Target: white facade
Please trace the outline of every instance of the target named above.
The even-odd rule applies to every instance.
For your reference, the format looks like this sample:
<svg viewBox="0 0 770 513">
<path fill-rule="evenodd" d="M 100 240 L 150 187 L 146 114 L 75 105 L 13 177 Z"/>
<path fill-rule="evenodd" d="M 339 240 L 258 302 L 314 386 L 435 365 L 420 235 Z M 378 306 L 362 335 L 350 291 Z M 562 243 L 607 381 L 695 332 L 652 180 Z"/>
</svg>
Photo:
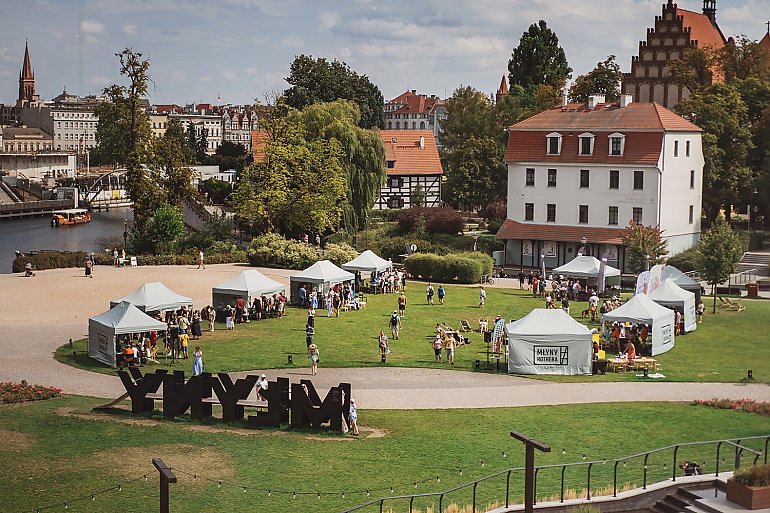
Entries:
<svg viewBox="0 0 770 513">
<path fill-rule="evenodd" d="M 48 178 L 71 178 L 75 176 L 76 164 L 76 158 L 73 154 L 58 152 L 59 153 L 27 154 L 14 154 L 0 153 L 0 174 L 6 174 L 11 177 L 28 178 L 34 180 Z"/>
<path fill-rule="evenodd" d="M 207 136 L 207 154 L 214 154 L 221 144 L 223 139 L 222 117 L 218 115 L 194 114 L 169 114 L 168 119 L 179 119 L 186 131 L 188 130 L 191 123 L 195 126 L 196 137 L 200 139 L 203 130 L 206 130 Z"/>
<path fill-rule="evenodd" d="M 43 105 L 35 107 L 26 107 L 22 109 L 22 119 L 25 125 L 29 127 L 39 128 L 53 136 L 52 146 L 55 151 L 64 151 L 79 152 L 96 147 L 96 131 L 98 119 L 94 112 L 96 104 L 53 105 Z"/>
</svg>

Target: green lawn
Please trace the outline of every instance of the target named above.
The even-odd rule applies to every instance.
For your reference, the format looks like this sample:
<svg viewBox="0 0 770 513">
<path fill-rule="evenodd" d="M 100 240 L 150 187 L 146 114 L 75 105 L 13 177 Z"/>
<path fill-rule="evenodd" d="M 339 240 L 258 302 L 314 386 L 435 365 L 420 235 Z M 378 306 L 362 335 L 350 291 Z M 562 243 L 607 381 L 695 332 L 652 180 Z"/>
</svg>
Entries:
<svg viewBox="0 0 770 513">
<path fill-rule="evenodd" d="M 696 441 L 770 434 L 767 418 L 745 413 L 679 404 L 613 404 L 452 411 L 360 411 L 362 437 L 341 439 L 331 434 L 269 430 L 247 434 L 213 421 L 202 429 L 187 419 L 168 421 L 156 416 L 137 419 L 129 414 L 94 418 L 87 413 L 99 400 L 83 397 L 70 397 L 21 405 L 0 406 L 1 457 L 0 490 L 4 511 L 26 511 L 69 500 L 70 511 L 150 511 L 157 507 L 157 477 L 150 460 L 158 456 L 178 471 L 179 483 L 172 486 L 172 510 L 176 512 L 219 511 L 334 511 L 367 501 L 367 489 L 373 498 L 384 495 L 414 493 L 414 480 L 419 482 L 417 491 L 442 490 L 523 463 L 522 445 L 510 439 L 509 432 L 515 429 L 537 437 L 553 447 L 551 454 L 537 454 L 537 464 L 554 464 L 619 457 L 681 441 Z M 700 461 L 707 472 L 714 472 L 715 448 L 682 448 L 677 458 Z M 559 469 L 540 472 L 537 485 L 541 499 L 558 493 Z M 649 458 L 650 481 L 670 476 L 672 453 Z M 480 505 L 499 499 L 504 480 L 478 485 Z M 610 485 L 612 465 L 596 464 L 591 475 L 593 490 Z M 641 460 L 618 468 L 620 483 L 641 483 Z M 565 474 L 568 487 L 579 491 L 585 487 L 585 466 Z M 513 496 L 520 500 L 523 476 L 514 472 L 511 488 Z M 456 493 L 448 499 L 463 504 L 470 501 L 470 492 Z M 122 488 L 91 499 L 89 494 L 120 484 Z M 726 468 L 730 466 L 731 452 L 725 449 Z M 221 488 L 202 477 L 223 481 Z M 86 495 L 85 501 L 71 502 L 73 497 Z M 393 511 L 405 511 L 403 503 Z M 424 509 L 428 502 L 414 504 Z M 578 422 L 581 430 L 571 429 Z"/>
<path fill-rule="evenodd" d="M 746 370 L 752 368 L 757 381 L 770 382 L 770 359 L 765 356 L 761 341 L 765 337 L 770 315 L 770 301 L 743 301 L 746 311 L 738 313 L 718 310 L 716 315 L 707 314 L 705 320 L 693 334 L 676 338 L 676 348 L 659 358 L 667 381 L 713 381 L 736 382 L 746 376 Z M 425 284 L 412 282 L 407 293 L 409 301 L 400 339 L 392 341 L 387 366 L 437 367 L 430 344 L 435 324 L 442 321 L 456 327 L 462 318 L 476 328 L 480 317 L 493 321 L 496 314 L 503 315 L 507 320 L 521 318 L 532 310 L 543 306 L 544 301 L 518 289 L 489 289 L 485 310 L 478 309 L 478 287 L 448 286 L 445 305 L 427 306 L 424 292 Z M 292 354 L 294 366 L 307 366 L 305 334 L 306 311 L 289 307 L 286 317 L 237 325 L 235 332 L 227 332 L 220 324 L 212 335 L 207 331 L 199 342 L 191 341 L 191 348 L 198 343 L 202 344 L 206 369 L 213 372 L 288 367 L 287 356 Z M 368 296 L 368 307 L 360 311 L 343 312 L 339 318 L 327 318 L 325 310 L 317 312 L 315 341 L 319 346 L 322 367 L 381 366 L 376 338 L 381 328 L 389 335 L 388 320 L 396 305 L 396 295 Z M 115 372 L 87 358 L 85 341 L 78 341 L 73 349 L 66 345 L 58 349 L 55 358 L 67 364 L 107 373 Z M 479 332 L 468 333 L 471 344 L 457 349 L 455 369 L 472 370 L 476 359 L 485 360 L 485 345 Z M 634 373 L 587 377 L 551 377 L 546 379 L 573 381 L 597 380 L 602 381 L 637 380 Z M 577 320 L 589 324 L 580 315 L 587 303 L 572 302 L 571 313 Z M 191 359 L 182 363 L 184 368 L 191 369 Z"/>
</svg>

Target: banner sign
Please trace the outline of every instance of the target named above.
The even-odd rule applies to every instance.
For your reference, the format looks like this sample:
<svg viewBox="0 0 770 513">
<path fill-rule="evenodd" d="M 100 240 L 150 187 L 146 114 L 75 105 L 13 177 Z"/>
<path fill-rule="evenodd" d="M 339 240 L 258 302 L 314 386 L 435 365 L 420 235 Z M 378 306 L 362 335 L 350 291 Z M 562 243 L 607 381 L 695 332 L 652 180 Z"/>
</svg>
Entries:
<svg viewBox="0 0 770 513">
<path fill-rule="evenodd" d="M 535 345 L 533 348 L 533 361 L 534 365 L 568 365 L 568 346 L 541 346 Z"/>
</svg>

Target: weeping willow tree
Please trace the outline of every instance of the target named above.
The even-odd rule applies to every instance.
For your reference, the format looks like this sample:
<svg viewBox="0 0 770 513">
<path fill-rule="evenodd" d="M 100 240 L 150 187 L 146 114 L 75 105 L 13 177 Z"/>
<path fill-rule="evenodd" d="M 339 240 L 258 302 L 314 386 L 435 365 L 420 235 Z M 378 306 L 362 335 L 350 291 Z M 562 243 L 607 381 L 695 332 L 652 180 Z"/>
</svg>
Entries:
<svg viewBox="0 0 770 513">
<path fill-rule="evenodd" d="M 343 163 L 346 173 L 349 187 L 347 201 L 342 207 L 342 227 L 351 232 L 356 232 L 366 225 L 368 214 L 378 197 L 386 176 L 385 163 L 385 148 L 378 131 L 359 128 L 360 115 L 359 108 L 354 102 L 346 100 L 338 100 L 333 102 L 314 104 L 306 107 L 300 114 L 307 140 L 324 139 L 338 141 L 345 155 Z"/>
</svg>

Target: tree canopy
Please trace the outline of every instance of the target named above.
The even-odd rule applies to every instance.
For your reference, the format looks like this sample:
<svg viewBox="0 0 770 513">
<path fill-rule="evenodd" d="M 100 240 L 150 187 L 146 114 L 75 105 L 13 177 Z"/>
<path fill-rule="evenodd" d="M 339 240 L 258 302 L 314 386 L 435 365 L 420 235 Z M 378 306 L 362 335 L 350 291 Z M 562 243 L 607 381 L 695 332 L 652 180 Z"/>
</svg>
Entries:
<svg viewBox="0 0 770 513">
<path fill-rule="evenodd" d="M 504 151 L 502 146 L 493 137 L 477 137 L 472 135 L 457 146 L 452 153 L 445 158 L 447 180 L 445 186 L 444 201 L 457 208 L 469 211 L 479 209 L 492 201 L 506 198 L 507 169 L 503 161 Z"/>
<path fill-rule="evenodd" d="M 614 55 L 609 55 L 604 61 L 597 63 L 594 69 L 584 75 L 578 76 L 570 89 L 569 94 L 572 101 L 579 102 L 583 102 L 587 101 L 589 96 L 596 93 L 601 94 L 606 94 L 606 102 L 613 102 L 618 101 L 620 93 L 620 82 L 622 78 L 622 73 Z"/>
<path fill-rule="evenodd" d="M 700 275 L 713 287 L 726 281 L 732 273 L 734 273 L 743 253 L 742 245 L 739 237 L 726 222 L 721 215 L 716 220 L 712 227 L 702 235 L 698 249 L 698 267 Z M 714 312 L 716 307 L 716 295 L 714 295 Z"/>
<path fill-rule="evenodd" d="M 668 254 L 667 241 L 663 238 L 661 230 L 657 227 L 647 226 L 630 221 L 628 225 L 621 233 L 621 238 L 626 249 L 628 260 L 629 268 L 631 272 L 640 272 L 644 270 L 648 254 L 650 261 L 650 265 L 654 265 L 658 263 L 662 263 L 662 257 Z"/>
<path fill-rule="evenodd" d="M 295 58 L 290 67 L 290 74 L 285 80 L 292 86 L 284 91 L 284 104 L 299 110 L 316 103 L 329 102 L 342 99 L 354 101 L 359 106 L 360 115 L 359 126 L 363 128 L 384 128 L 384 99 L 378 87 L 372 83 L 366 75 L 359 75 L 346 64 L 335 59 L 331 61 L 306 55 L 300 55 Z"/>
<path fill-rule="evenodd" d="M 534 85 L 548 85 L 559 91 L 563 88 L 567 79 L 571 77 L 572 69 L 568 64 L 565 52 L 559 45 L 559 40 L 555 33 L 549 28 L 544 20 L 540 20 L 537 24 L 532 24 L 522 36 L 517 47 L 513 49 L 512 56 L 508 64 L 510 86 L 519 85 L 526 89 Z"/>
<path fill-rule="evenodd" d="M 673 81 L 685 87 L 691 92 L 696 92 L 711 85 L 713 77 L 713 71 L 716 61 L 716 57 L 712 51 L 706 48 L 694 47 L 689 47 L 684 50 L 681 57 L 668 64 Z"/>
</svg>

